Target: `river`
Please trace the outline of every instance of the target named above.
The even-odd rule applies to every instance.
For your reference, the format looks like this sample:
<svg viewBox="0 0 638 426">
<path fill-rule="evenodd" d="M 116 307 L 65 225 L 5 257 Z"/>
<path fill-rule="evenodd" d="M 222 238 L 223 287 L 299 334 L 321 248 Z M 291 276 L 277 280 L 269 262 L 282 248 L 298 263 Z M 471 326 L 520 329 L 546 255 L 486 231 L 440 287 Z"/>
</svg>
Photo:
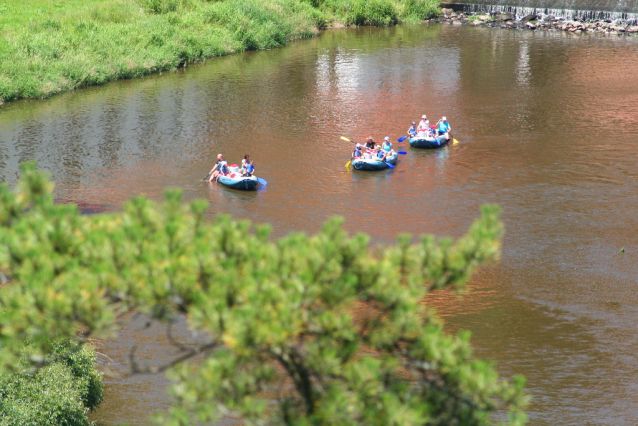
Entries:
<svg viewBox="0 0 638 426">
<path fill-rule="evenodd" d="M 428 299 L 444 319 L 449 332 L 468 328 L 478 356 L 493 359 L 504 378 L 523 373 L 528 379 L 530 425 L 625 425 L 638 423 L 638 383 L 633 375 L 638 369 L 638 238 L 638 40 L 558 33 L 431 25 L 334 31 L 278 49 L 219 58 L 175 72 L 78 90 L 43 101 L 19 101 L 0 108 L 0 179 L 14 184 L 19 162 L 33 159 L 53 176 L 57 200 L 78 202 L 85 212 L 117 211 L 126 199 L 141 193 L 159 201 L 167 187 L 182 187 L 185 199 L 203 198 L 210 202 L 208 217 L 220 213 L 273 224 L 276 237 L 294 231 L 315 232 L 329 216 L 344 215 L 348 231 L 370 233 L 375 243 L 391 243 L 399 232 L 458 237 L 465 232 L 483 203 L 500 203 L 506 228 L 501 262 L 481 270 L 470 283 L 471 292 L 460 298 L 446 292 L 434 292 Z M 121 377 L 132 344 L 141 344 L 137 355 L 141 362 L 166 358 L 174 352 L 162 327 L 146 325 L 141 319 L 126 324 L 119 338 L 99 344 L 100 359 L 106 372 L 106 401 L 91 417 L 101 425 L 147 424 L 150 412 L 166 410 L 169 403 L 164 376 Z M 433 123 L 445 114 L 460 144 L 435 151 L 411 149 L 406 143 L 394 146 L 407 151 L 393 171 L 369 173 L 345 170 L 352 146 L 338 137 L 361 141 L 367 136 L 399 138 L 424 112 Z M 268 187 L 252 193 L 237 192 L 201 181 L 220 153 L 235 163 L 248 153 Z M 190 336 L 182 323 L 175 328 L 178 338 Z"/>
</svg>

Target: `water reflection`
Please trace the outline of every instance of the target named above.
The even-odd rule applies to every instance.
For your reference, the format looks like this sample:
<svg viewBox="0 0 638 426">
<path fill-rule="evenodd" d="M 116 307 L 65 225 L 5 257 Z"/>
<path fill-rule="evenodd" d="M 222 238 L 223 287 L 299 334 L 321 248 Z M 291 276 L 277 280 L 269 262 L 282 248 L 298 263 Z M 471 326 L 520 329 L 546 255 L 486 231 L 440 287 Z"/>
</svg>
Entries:
<svg viewBox="0 0 638 426">
<path fill-rule="evenodd" d="M 471 329 L 478 354 L 497 360 L 504 375 L 525 374 L 534 397 L 531 413 L 533 425 L 638 423 L 638 404 L 633 397 L 631 372 L 638 367 L 635 351 L 638 319 L 637 274 L 638 177 L 636 172 L 638 104 L 638 43 L 633 39 L 621 40 L 581 36 L 434 25 L 327 32 L 320 38 L 298 42 L 286 48 L 231 56 L 172 73 L 64 94 L 46 101 L 27 101 L 4 105 L 0 111 L 0 178 L 15 183 L 19 161 L 34 159 L 54 177 L 58 199 L 79 201 L 100 211 L 116 211 L 124 200 L 140 192 L 158 201 L 167 187 L 183 187 L 185 199 L 203 198 L 209 201 L 208 218 L 220 213 L 273 224 L 276 237 L 292 231 L 315 232 L 329 216 L 344 215 L 348 231 L 369 233 L 375 243 L 392 242 L 398 232 L 461 236 L 486 201 L 503 205 L 506 228 L 502 262 L 472 280 L 473 291 L 461 299 L 441 292 L 427 301 L 443 315 L 450 330 Z M 393 171 L 372 174 L 345 170 L 353 144 L 340 140 L 342 135 L 359 142 L 370 135 L 378 140 L 387 135 L 396 141 L 423 112 L 432 120 L 447 116 L 460 143 L 437 151 L 417 150 L 396 142 L 395 148 L 407 151 Z M 146 412 L 167 407 L 164 378 L 125 380 L 109 377 L 108 401 L 93 417 L 104 424 L 144 424 Z M 269 187 L 249 194 L 201 181 L 220 152 L 234 163 L 249 153 Z M 169 347 L 159 334 L 141 338 L 139 329 L 129 326 L 118 340 L 102 347 L 108 357 L 125 359 L 134 341 L 146 340 L 151 346 L 141 355 L 150 361 Z"/>
</svg>

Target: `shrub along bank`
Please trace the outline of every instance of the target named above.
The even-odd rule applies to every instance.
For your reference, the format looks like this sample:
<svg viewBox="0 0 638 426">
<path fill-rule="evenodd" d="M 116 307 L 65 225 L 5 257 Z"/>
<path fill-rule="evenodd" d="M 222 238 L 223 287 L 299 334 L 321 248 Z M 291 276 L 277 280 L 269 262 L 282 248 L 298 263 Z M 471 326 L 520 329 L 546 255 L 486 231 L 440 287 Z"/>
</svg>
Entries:
<svg viewBox="0 0 638 426">
<path fill-rule="evenodd" d="M 103 396 L 102 374 L 96 370 L 96 354 L 90 346 L 83 346 L 71 341 L 66 343 L 54 345 L 54 349 L 44 364 L 45 366 L 36 371 L 31 371 L 32 365 L 26 352 L 20 361 L 18 371 L 0 376 L 0 425 L 32 425 L 47 426 L 70 425 L 75 426 L 90 425 L 86 412 L 96 407 L 102 402 Z"/>
<path fill-rule="evenodd" d="M 314 36 L 326 23 L 339 22 L 345 25 L 391 25 L 402 22 L 417 22 L 439 14 L 438 2 L 430 0 L 227 0 L 217 1 L 195 0 L 73 0 L 61 1 L 39 0 L 0 0 L 0 103 L 22 98 L 44 98 L 60 92 L 88 85 L 102 84 L 119 78 L 132 78 L 164 70 L 169 70 L 207 58 L 249 50 L 267 49 L 281 46 L 292 40 Z"/>
</svg>

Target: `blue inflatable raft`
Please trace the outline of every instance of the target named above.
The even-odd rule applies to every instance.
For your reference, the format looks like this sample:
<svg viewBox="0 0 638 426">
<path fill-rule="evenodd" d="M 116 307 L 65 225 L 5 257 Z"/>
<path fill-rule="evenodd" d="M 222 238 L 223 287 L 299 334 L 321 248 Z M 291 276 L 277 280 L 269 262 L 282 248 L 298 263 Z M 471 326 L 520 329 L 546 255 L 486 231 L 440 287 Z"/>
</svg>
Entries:
<svg viewBox="0 0 638 426">
<path fill-rule="evenodd" d="M 380 161 L 376 159 L 365 159 L 365 158 L 353 160 L 352 163 L 352 167 L 357 170 L 366 171 L 376 171 L 383 170 L 389 168 L 387 164 L 395 165 L 397 161 L 398 155 L 396 152 L 393 156 L 386 157 L 385 161 Z"/>
<path fill-rule="evenodd" d="M 442 147 L 448 144 L 450 140 L 446 140 L 444 136 L 440 136 L 436 138 L 430 137 L 422 137 L 410 138 L 409 141 L 410 146 L 417 148 L 428 149 L 434 149 Z"/>
<path fill-rule="evenodd" d="M 218 182 L 223 185 L 233 189 L 244 190 L 255 190 L 259 183 L 257 176 L 243 176 L 238 173 L 232 173 L 228 175 L 220 175 L 217 179 Z"/>
</svg>

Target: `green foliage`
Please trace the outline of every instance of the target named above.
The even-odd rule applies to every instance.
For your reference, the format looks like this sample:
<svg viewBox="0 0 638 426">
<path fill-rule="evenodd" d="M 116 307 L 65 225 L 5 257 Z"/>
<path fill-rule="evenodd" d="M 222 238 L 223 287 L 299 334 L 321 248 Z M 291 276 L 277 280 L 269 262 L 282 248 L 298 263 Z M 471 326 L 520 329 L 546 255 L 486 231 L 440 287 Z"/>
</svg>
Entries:
<svg viewBox="0 0 638 426">
<path fill-rule="evenodd" d="M 273 48 L 282 46 L 291 39 L 291 35 L 298 32 L 297 28 L 306 27 L 306 31 L 301 35 L 306 36 L 313 35 L 313 28 L 319 24 L 323 17 L 318 11 L 312 8 L 307 4 L 296 0 L 280 1 L 276 4 L 265 2 L 239 0 L 221 2 L 211 11 L 210 20 L 211 24 L 228 29 L 240 43 L 241 49 L 248 50 L 255 50 Z"/>
<path fill-rule="evenodd" d="M 82 344 L 87 337 L 116 333 L 118 316 L 135 310 L 160 321 L 172 322 L 177 314 L 185 314 L 191 328 L 205 333 L 206 340 L 187 348 L 177 361 L 152 371 L 168 371 L 175 384 L 172 391 L 177 403 L 164 421 L 173 425 L 213 421 L 223 415 L 237 416 L 249 423 L 260 423 L 269 417 L 274 424 L 487 425 L 495 409 L 508 410 L 511 424 L 524 424 L 524 379 L 516 378 L 513 383 L 500 380 L 491 364 L 473 358 L 468 333 L 450 336 L 423 302 L 427 291 L 438 288 L 462 289 L 476 267 L 499 256 L 502 230 L 497 207 L 483 206 L 482 215 L 459 241 L 422 237 L 414 244 L 410 235 L 401 235 L 394 246 L 370 248 L 367 235 L 348 236 L 341 228 L 341 219 L 332 219 L 313 237 L 299 232 L 271 242 L 269 227 L 219 216 L 212 224 L 204 221 L 205 201 L 182 205 L 180 191 L 166 191 L 166 201 L 159 207 L 142 197 L 131 200 L 119 214 L 81 216 L 73 205 L 53 205 L 51 194 L 52 185 L 30 165 L 23 166 L 23 177 L 15 193 L 0 185 L 0 268 L 10 280 L 0 294 L 0 368 L 15 365 L 23 340 L 34 342 L 32 359 L 55 350 L 50 339 L 75 337 Z M 203 361 L 193 364 L 182 361 L 203 354 Z M 276 408 L 266 402 L 277 400 Z"/>
<path fill-rule="evenodd" d="M 97 358 L 94 349 L 89 345 L 82 345 L 76 341 L 67 339 L 61 342 L 57 342 L 52 348 L 52 352 L 49 356 L 48 363 L 60 363 L 69 368 L 74 378 L 74 385 L 79 389 L 83 405 L 90 410 L 96 408 L 103 400 L 103 394 L 104 386 L 102 380 L 102 374 L 96 369 L 97 363 Z"/>
<path fill-rule="evenodd" d="M 337 20 L 347 25 L 392 25 L 402 22 L 416 22 L 440 14 L 436 0 L 231 0 L 217 1 L 195 0 L 66 0 L 62 2 L 35 0 L 25 3 L 12 0 L 0 4 L 0 103 L 22 98 L 44 98 L 60 92 L 123 78 L 132 78 L 164 70 L 171 70 L 185 64 L 245 50 L 267 49 L 281 46 L 292 40 L 316 35 L 327 19 Z"/>
<path fill-rule="evenodd" d="M 439 1 L 425 0 L 401 0 L 402 12 L 402 17 L 404 21 L 420 21 L 434 18 L 440 15 L 441 11 Z"/>
<path fill-rule="evenodd" d="M 337 19 L 345 25 L 353 25 L 357 26 L 368 25 L 384 26 L 396 24 L 399 20 L 397 2 L 392 0 L 324 0 L 322 7 L 333 12 Z"/>
<path fill-rule="evenodd" d="M 89 85 L 102 84 L 119 78 L 132 78 L 164 70 L 175 69 L 181 65 L 211 57 L 230 54 L 248 49 L 262 49 L 280 46 L 291 40 L 313 36 L 317 33 L 316 27 L 323 21 L 323 14 L 305 2 L 297 0 L 228 0 L 221 2 L 209 2 L 201 0 L 138 0 L 111 0 L 70 6 L 62 11 L 52 10 L 47 15 L 37 8 L 8 22 L 10 26 L 0 33 L 0 103 L 21 98 L 44 98 L 60 92 Z M 0 28 L 6 19 L 0 14 Z"/>
<path fill-rule="evenodd" d="M 139 0 L 141 6 L 147 10 L 153 13 L 163 14 L 177 11 L 186 7 L 190 6 L 191 2 L 190 0 Z"/>
<path fill-rule="evenodd" d="M 313 5 L 343 24 L 355 26 L 369 25 L 378 26 L 394 25 L 400 22 L 415 23 L 440 15 L 440 3 L 435 0 L 311 0 Z"/>
<path fill-rule="evenodd" d="M 89 346 L 81 346 L 76 342 L 67 339 L 66 343 L 55 343 L 53 350 L 44 363 L 44 367 L 34 370 L 29 361 L 28 352 L 24 352 L 18 361 L 15 372 L 0 375 L 0 425 L 34 425 L 53 426 L 66 425 L 73 426 L 90 425 L 86 412 L 97 406 L 102 400 L 103 385 L 101 375 L 96 369 L 96 358 L 94 350 Z"/>
</svg>

